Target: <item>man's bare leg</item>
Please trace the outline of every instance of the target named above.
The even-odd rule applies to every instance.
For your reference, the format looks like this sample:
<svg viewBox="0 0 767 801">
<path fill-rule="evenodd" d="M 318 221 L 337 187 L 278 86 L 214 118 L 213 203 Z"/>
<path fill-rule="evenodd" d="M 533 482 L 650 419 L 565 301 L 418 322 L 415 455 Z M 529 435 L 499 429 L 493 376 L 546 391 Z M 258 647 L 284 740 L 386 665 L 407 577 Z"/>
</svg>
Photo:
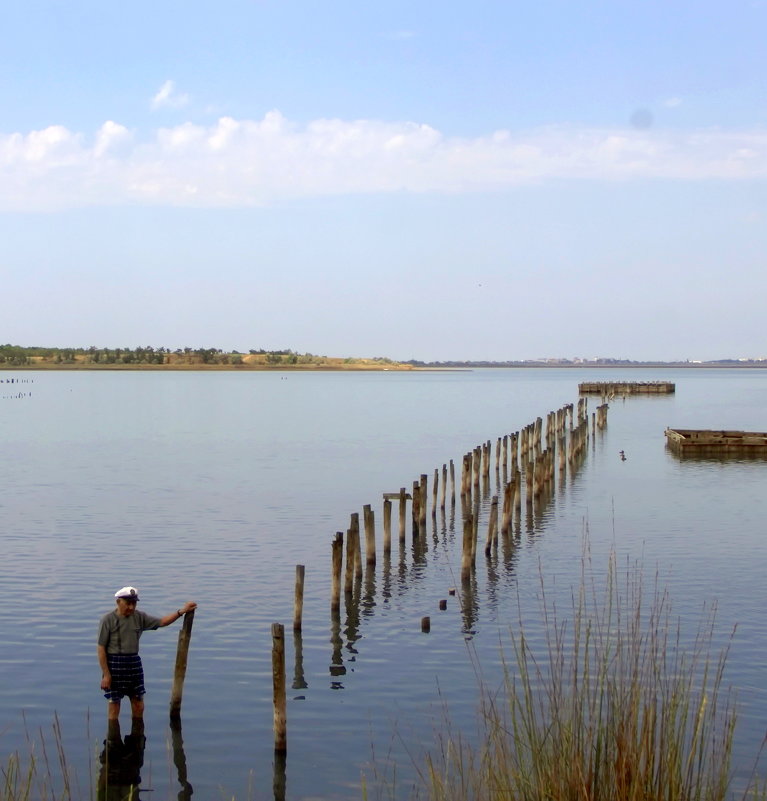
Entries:
<svg viewBox="0 0 767 801">
<path fill-rule="evenodd" d="M 135 719 L 142 719 L 144 711 L 144 705 L 143 696 L 138 698 L 131 698 L 131 703 L 132 717 Z"/>
<path fill-rule="evenodd" d="M 119 719 L 120 707 L 120 700 L 116 701 L 108 701 L 108 720 L 110 721 Z"/>
</svg>

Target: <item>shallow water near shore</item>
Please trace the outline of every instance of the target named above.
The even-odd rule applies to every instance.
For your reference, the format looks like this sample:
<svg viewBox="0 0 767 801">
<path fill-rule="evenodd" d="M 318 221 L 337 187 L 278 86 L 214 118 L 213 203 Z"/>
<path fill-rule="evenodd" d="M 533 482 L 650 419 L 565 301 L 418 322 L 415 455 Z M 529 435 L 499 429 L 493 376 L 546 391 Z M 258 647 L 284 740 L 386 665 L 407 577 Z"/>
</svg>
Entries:
<svg viewBox="0 0 767 801">
<path fill-rule="evenodd" d="M 544 637 L 536 612 L 542 583 L 551 599 L 565 601 L 579 579 L 586 531 L 595 575 L 600 573 L 612 548 L 623 565 L 640 559 L 648 576 L 658 575 L 691 639 L 705 605 L 717 604 L 717 643 L 738 625 L 727 674 L 742 704 L 734 757 L 737 777 L 746 777 L 764 734 L 767 706 L 763 629 L 767 459 L 679 459 L 665 449 L 664 427 L 766 430 L 767 370 L 580 370 L 552 368 L 409 373 L 23 373 L 25 396 L 0 399 L 3 457 L 0 461 L 0 748 L 4 756 L 25 746 L 24 728 L 49 732 L 55 710 L 60 721 L 64 750 L 86 798 L 95 785 L 106 720 L 95 653 L 95 628 L 118 586 L 136 585 L 146 611 L 165 615 L 190 598 L 198 602 L 182 709 L 182 737 L 167 725 L 178 624 L 141 638 L 148 692 L 141 788 L 156 799 L 173 798 L 193 786 L 195 798 L 273 798 L 271 622 L 287 625 L 288 751 L 284 777 L 286 798 L 359 799 L 361 777 L 388 765 L 396 796 L 405 798 L 422 748 L 431 745 L 448 709 L 452 725 L 475 732 L 479 670 L 488 686 L 500 684 L 501 643 L 522 614 L 531 639 Z M 380 552 L 382 495 L 429 476 L 453 459 L 458 477 L 463 453 L 515 430 L 578 398 L 580 380 L 676 381 L 675 395 L 614 399 L 605 428 L 590 439 L 584 463 L 529 514 L 524 505 L 512 537 L 487 561 L 480 548 L 470 597 L 462 594 L 460 582 L 461 503 L 428 517 L 428 532 L 415 547 L 409 529 L 403 548 L 396 540 L 389 561 Z M 368 502 L 374 507 L 379 545 L 377 567 L 364 579 L 357 604 L 341 607 L 339 631 L 330 616 L 330 542 Z M 291 632 L 295 564 L 306 564 L 304 623 L 300 640 Z M 498 491 L 493 472 L 483 500 L 479 539 L 484 542 L 489 498 Z M 422 634 L 419 620 L 431 615 L 431 632 Z M 131 728 L 123 710 L 123 735 Z"/>
</svg>

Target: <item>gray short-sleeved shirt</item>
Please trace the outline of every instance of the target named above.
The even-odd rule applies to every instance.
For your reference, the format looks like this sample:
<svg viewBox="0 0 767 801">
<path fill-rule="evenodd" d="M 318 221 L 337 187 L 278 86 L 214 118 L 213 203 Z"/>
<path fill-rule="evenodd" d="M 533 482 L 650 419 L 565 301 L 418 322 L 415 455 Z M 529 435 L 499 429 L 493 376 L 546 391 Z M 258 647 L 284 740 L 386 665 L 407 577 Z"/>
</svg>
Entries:
<svg viewBox="0 0 767 801">
<path fill-rule="evenodd" d="M 98 636 L 98 645 L 103 646 L 108 654 L 136 654 L 139 650 L 139 640 L 143 631 L 158 629 L 162 620 L 136 609 L 132 616 L 122 617 L 114 610 L 101 617 Z"/>
</svg>

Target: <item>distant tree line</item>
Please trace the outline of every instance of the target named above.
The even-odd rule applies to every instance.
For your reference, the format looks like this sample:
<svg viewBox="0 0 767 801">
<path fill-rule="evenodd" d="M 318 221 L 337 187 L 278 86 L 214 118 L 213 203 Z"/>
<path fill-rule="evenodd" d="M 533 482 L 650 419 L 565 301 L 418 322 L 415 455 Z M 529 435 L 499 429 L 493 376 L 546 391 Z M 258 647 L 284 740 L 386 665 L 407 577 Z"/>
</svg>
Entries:
<svg viewBox="0 0 767 801">
<path fill-rule="evenodd" d="M 219 348 L 194 348 L 188 347 L 173 349 L 162 347 L 145 346 L 116 348 L 100 348 L 93 346 L 86 348 L 64 348 L 24 347 L 8 344 L 0 346 L 0 365 L 21 366 L 41 361 L 57 364 L 84 364 L 115 365 L 119 364 L 132 365 L 194 364 L 217 365 L 245 365 L 244 355 L 237 350 L 225 351 Z M 288 349 L 273 350 L 259 349 L 250 349 L 248 355 L 258 357 L 247 361 L 270 365 L 325 365 L 334 361 L 325 356 L 319 356 L 309 353 L 300 354 Z M 340 361 L 347 363 L 362 361 L 391 364 L 389 359 L 379 357 L 371 360 L 361 360 L 349 358 Z"/>
</svg>

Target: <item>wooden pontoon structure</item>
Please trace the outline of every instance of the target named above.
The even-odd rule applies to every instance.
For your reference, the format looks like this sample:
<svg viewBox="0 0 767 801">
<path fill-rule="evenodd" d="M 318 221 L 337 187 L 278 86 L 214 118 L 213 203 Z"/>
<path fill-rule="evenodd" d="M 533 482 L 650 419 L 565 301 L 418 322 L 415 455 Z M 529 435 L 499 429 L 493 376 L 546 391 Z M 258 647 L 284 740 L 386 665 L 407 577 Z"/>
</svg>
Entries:
<svg viewBox="0 0 767 801">
<path fill-rule="evenodd" d="M 728 430 L 710 430 L 678 429 L 666 428 L 665 433 L 668 446 L 680 455 L 727 454 L 740 455 L 767 455 L 767 432 L 752 432 Z"/>
<path fill-rule="evenodd" d="M 675 383 L 658 381 L 648 382 L 630 382 L 585 382 L 579 383 L 579 394 L 594 394 L 602 396 L 617 396 L 635 394 L 675 394 Z"/>
</svg>

